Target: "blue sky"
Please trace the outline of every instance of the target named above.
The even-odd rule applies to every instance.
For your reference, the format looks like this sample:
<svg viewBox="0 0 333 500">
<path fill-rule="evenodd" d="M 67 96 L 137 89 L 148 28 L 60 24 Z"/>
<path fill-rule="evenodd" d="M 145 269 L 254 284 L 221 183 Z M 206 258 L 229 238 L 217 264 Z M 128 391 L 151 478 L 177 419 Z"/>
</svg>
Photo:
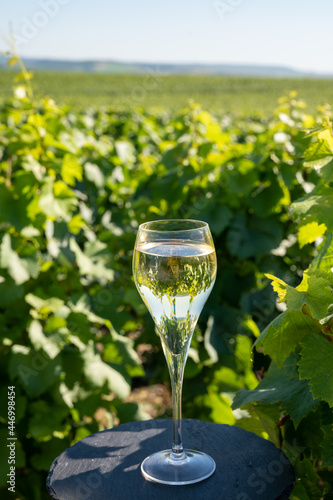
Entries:
<svg viewBox="0 0 333 500">
<path fill-rule="evenodd" d="M 333 4 L 331 0 L 231 0 L 28 0 L 3 0 L 0 9 L 0 31 L 8 33 L 10 21 L 22 56 L 70 59 L 105 59 L 150 62 L 195 62 L 285 65 L 308 71 L 333 73 L 333 39 L 332 34 Z M 0 41 L 2 50 L 5 45 Z"/>
</svg>

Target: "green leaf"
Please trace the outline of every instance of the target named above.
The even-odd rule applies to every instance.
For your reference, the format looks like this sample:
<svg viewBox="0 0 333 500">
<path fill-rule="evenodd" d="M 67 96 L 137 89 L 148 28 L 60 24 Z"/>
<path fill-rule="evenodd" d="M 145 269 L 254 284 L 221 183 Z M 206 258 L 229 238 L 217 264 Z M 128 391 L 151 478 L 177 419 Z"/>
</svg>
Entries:
<svg viewBox="0 0 333 500">
<path fill-rule="evenodd" d="M 60 353 L 62 345 L 62 340 L 61 336 L 47 336 L 43 331 L 42 326 L 39 321 L 33 320 L 30 325 L 28 329 L 29 336 L 31 343 L 36 350 L 42 349 L 48 355 L 50 359 L 53 359 Z"/>
<path fill-rule="evenodd" d="M 108 362 L 115 364 L 120 364 L 134 366 L 140 366 L 141 362 L 134 348 L 134 342 L 129 338 L 118 334 L 113 331 L 110 335 L 111 338 L 106 340 L 103 355 L 103 359 Z"/>
<path fill-rule="evenodd" d="M 296 463 L 294 469 L 295 475 L 298 480 L 299 484 L 297 484 L 291 495 L 291 500 L 321 500 L 323 497 L 322 489 L 319 487 L 320 479 L 314 467 L 313 462 L 307 459 L 305 459 L 300 462 Z"/>
<path fill-rule="evenodd" d="M 61 386 L 61 390 L 59 389 L 60 393 L 63 389 L 64 394 L 66 387 L 72 389 L 81 377 L 77 375 L 82 373 L 83 369 L 83 361 L 79 349 L 73 345 L 71 345 L 64 348 L 61 354 L 61 360 L 63 368 L 64 374 L 64 386 Z M 75 401 L 75 395 L 70 394 L 61 396 L 67 405 L 69 402 L 69 398 L 73 397 Z M 72 405 L 72 401 L 70 401 L 70 407 Z"/>
<path fill-rule="evenodd" d="M 83 170 L 82 166 L 75 155 L 66 154 L 63 159 L 61 170 L 62 177 L 64 181 L 71 186 L 75 185 L 76 180 L 81 181 L 82 179 Z"/>
<path fill-rule="evenodd" d="M 256 165 L 251 161 L 245 158 L 238 159 L 237 167 L 233 170 L 230 171 L 230 175 L 229 179 L 228 188 L 231 192 L 236 193 L 237 195 L 241 194 L 245 196 L 249 194 L 258 180 L 258 171 Z"/>
<path fill-rule="evenodd" d="M 133 287 L 126 290 L 123 299 L 123 303 L 131 305 L 136 312 L 137 314 L 142 315 L 146 312 L 146 307 L 143 302 L 138 292 L 134 286 Z"/>
<path fill-rule="evenodd" d="M 282 180 L 278 179 L 278 177 L 267 169 L 266 180 L 261 187 L 253 190 L 253 184 L 251 188 L 252 193 L 248 199 L 248 201 L 255 214 L 261 217 L 267 217 L 267 215 L 281 211 L 281 205 L 290 205 L 290 197 L 289 192 Z"/>
<path fill-rule="evenodd" d="M 319 335 L 313 335 L 305 337 L 301 342 L 302 347 L 301 354 L 301 359 L 299 362 L 299 373 L 301 379 L 307 379 L 311 387 L 311 391 L 315 399 L 316 398 L 321 398 L 333 408 L 333 342 L 331 342 L 321 334 Z"/>
<path fill-rule="evenodd" d="M 333 140 L 331 126 L 324 130 L 320 131 L 317 135 L 318 140 L 307 149 L 304 154 L 305 160 L 306 158 L 305 166 L 309 166 L 321 171 L 324 180 L 328 183 L 333 180 Z"/>
<path fill-rule="evenodd" d="M 27 204 L 23 197 L 18 198 L 14 197 L 14 193 L 8 188 L 3 184 L 0 183 L 0 221 L 13 226 L 18 230 L 20 230 L 31 222 L 27 216 Z"/>
<path fill-rule="evenodd" d="M 102 360 L 98 352 L 90 344 L 82 354 L 82 358 L 84 362 L 83 369 L 85 375 L 93 387 L 97 387 L 101 388 L 105 385 L 119 397 L 124 398 L 130 393 L 130 385 L 121 373 Z"/>
<path fill-rule="evenodd" d="M 70 249 L 75 253 L 80 272 L 83 275 L 89 275 L 98 278 L 110 281 L 114 281 L 114 271 L 106 266 L 111 263 L 111 256 L 107 249 L 107 245 L 99 241 L 89 242 L 85 243 L 84 252 L 79 247 L 74 238 L 70 238 Z"/>
<path fill-rule="evenodd" d="M 261 348 L 262 352 L 269 355 L 273 359 L 276 361 L 277 365 L 281 368 L 285 360 L 296 348 L 298 344 L 305 335 L 317 334 L 320 330 L 318 328 L 308 316 L 298 311 L 289 311 L 289 310 L 282 313 L 269 324 L 261 334 L 254 344 L 257 348 Z"/>
<path fill-rule="evenodd" d="M 325 158 L 329 156 L 333 156 L 333 140 L 330 129 L 326 129 L 317 135 L 318 140 L 313 144 L 305 151 L 304 156 L 306 162 L 315 162 L 318 160 Z"/>
<path fill-rule="evenodd" d="M 79 337 L 82 342 L 86 343 L 91 340 L 93 336 L 90 323 L 86 315 L 81 313 L 77 313 L 71 312 L 67 319 L 67 327 L 70 332 L 74 335 Z"/>
<path fill-rule="evenodd" d="M 282 236 L 281 227 L 278 221 L 274 216 L 263 219 L 253 216 L 247 219 L 245 213 L 238 213 L 231 223 L 227 235 L 227 246 L 231 254 L 241 259 L 248 259 L 252 257 L 259 257 L 268 253 L 279 245 Z"/>
<path fill-rule="evenodd" d="M 61 454 L 70 444 L 68 439 L 52 438 L 46 442 L 40 442 L 38 448 L 38 453 L 35 453 L 30 456 L 30 460 L 31 464 L 35 470 L 42 471 L 48 471 L 51 465 L 55 458 Z"/>
<path fill-rule="evenodd" d="M 30 293 L 25 296 L 26 302 L 30 305 L 42 315 L 44 316 L 57 312 L 61 309 L 64 311 L 65 309 L 64 305 L 64 301 L 56 297 L 51 297 L 44 299 L 36 295 Z"/>
<path fill-rule="evenodd" d="M 71 189 L 66 184 L 61 181 L 57 181 L 53 183 L 53 181 L 48 181 L 43 185 L 39 199 L 39 206 L 43 213 L 48 216 L 54 218 L 62 218 L 66 220 L 72 215 L 73 211 L 78 205 L 78 200 Z"/>
<path fill-rule="evenodd" d="M 129 402 L 125 403 L 121 403 L 117 405 L 116 409 L 118 417 L 121 423 L 125 423 L 130 422 L 150 419 L 151 417 L 141 406 L 133 402 Z"/>
<path fill-rule="evenodd" d="M 62 437 L 68 434 L 71 428 L 67 418 L 69 415 L 69 407 L 57 405 L 52 407 L 43 400 L 31 402 L 29 408 L 31 415 L 29 422 L 28 430 L 29 434 L 38 441 L 48 441 L 53 437 Z"/>
<path fill-rule="evenodd" d="M 266 274 L 266 277 L 271 280 L 272 280 L 272 285 L 273 289 L 278 295 L 280 299 L 280 302 L 284 302 L 288 287 L 289 289 L 290 287 L 284 281 L 270 274 Z"/>
<path fill-rule="evenodd" d="M 304 245 L 315 242 L 314 241 L 325 234 L 327 228 L 325 224 L 319 224 L 315 221 L 313 221 L 299 226 L 298 237 L 298 241 L 301 249 Z"/>
<path fill-rule="evenodd" d="M 0 282 L 0 307 L 3 308 L 7 307 L 11 305 L 20 299 L 22 299 L 24 295 L 24 288 L 20 285 L 16 285 L 14 281 L 13 282 L 10 278 L 4 282 Z"/>
<path fill-rule="evenodd" d="M 200 219 L 205 221 L 208 223 L 211 230 L 214 235 L 220 235 L 228 226 L 233 216 L 231 210 L 225 205 L 218 205 L 214 202 L 209 205 L 205 210 L 201 211 L 200 215 Z M 192 216 L 190 211 L 189 217 Z M 194 216 L 198 214 L 193 214 Z"/>
<path fill-rule="evenodd" d="M 278 428 L 276 424 L 279 420 L 281 412 L 277 405 L 267 405 L 263 406 L 255 405 L 249 405 L 248 410 L 235 410 L 234 414 L 237 418 L 239 414 L 242 418 L 238 418 L 235 425 L 258 435 L 266 439 L 270 439 L 276 446 L 279 446 Z"/>
<path fill-rule="evenodd" d="M 233 402 L 232 408 L 235 409 L 254 402 L 258 402 L 264 404 L 280 403 L 286 414 L 290 414 L 296 428 L 303 418 L 311 411 L 313 411 L 318 407 L 319 399 L 314 400 L 307 381 L 305 380 L 300 381 L 298 376 L 297 365 L 297 356 L 293 352 L 284 363 L 281 370 L 273 360 L 269 369 L 264 378 L 255 389 L 251 391 L 242 389 L 237 393 Z"/>
<path fill-rule="evenodd" d="M 304 485 L 300 484 L 296 484 L 295 488 L 293 490 L 291 495 L 290 500 L 313 500 L 308 496 L 306 487 Z"/>
<path fill-rule="evenodd" d="M 78 234 L 82 228 L 83 228 L 87 225 L 80 214 L 76 214 L 75 216 L 71 218 L 71 219 L 68 223 L 68 228 L 70 232 L 74 234 Z"/>
<path fill-rule="evenodd" d="M 236 371 L 230 368 L 226 367 L 222 367 L 214 372 L 213 382 L 218 388 L 220 392 L 235 392 L 239 390 L 243 387 L 243 381 L 240 375 L 236 373 Z"/>
<path fill-rule="evenodd" d="M 222 394 L 217 394 L 211 391 L 208 395 L 200 396 L 198 399 L 198 404 L 201 404 L 210 410 L 209 417 L 213 422 L 222 424 L 235 425 L 236 419 L 231 410 L 230 401 L 227 397 Z"/>
<path fill-rule="evenodd" d="M 312 268 L 317 269 L 317 268 L 324 271 L 331 271 L 333 268 L 333 242 L 332 233 L 328 233 L 326 237 L 321 245 L 318 250 L 319 250 L 318 254 L 312 262 Z"/>
<path fill-rule="evenodd" d="M 105 177 L 101 169 L 98 165 L 87 162 L 84 166 L 85 177 L 91 182 L 98 188 L 101 188 L 105 186 Z"/>
<path fill-rule="evenodd" d="M 304 272 L 302 283 L 295 288 L 289 287 L 288 286 L 285 299 L 289 310 L 295 310 L 302 311 L 305 305 L 306 307 L 306 312 L 310 314 L 314 319 L 320 320 L 327 316 L 328 308 L 333 301 L 332 287 L 333 283 L 333 274 L 309 269 L 311 270 Z"/>
<path fill-rule="evenodd" d="M 26 262 L 20 259 L 18 255 L 12 248 L 11 242 L 11 238 L 9 234 L 5 234 L 2 240 L 0 248 L 0 268 L 7 269 L 8 273 L 12 278 L 15 282 L 15 283 L 19 285 L 29 280 L 30 279 L 30 275 L 27 268 Z"/>
<path fill-rule="evenodd" d="M 325 224 L 329 231 L 333 231 L 333 213 L 332 209 L 333 203 L 333 188 L 326 186 L 318 185 L 311 193 L 295 201 L 291 206 L 291 210 L 294 218 L 304 217 L 310 215 L 314 217 L 318 224 Z"/>
<path fill-rule="evenodd" d="M 321 446 L 323 450 L 323 461 L 322 463 L 323 467 L 333 467 L 333 424 L 331 425 L 327 425 L 323 427 L 324 434 L 324 438 L 322 442 L 321 441 Z"/>
<path fill-rule="evenodd" d="M 44 392 L 54 383 L 59 379 L 62 368 L 59 358 L 50 359 L 48 355 L 41 350 L 35 353 L 28 347 L 19 345 L 14 345 L 11 350 L 11 355 L 9 361 L 9 368 L 8 368 L 10 379 L 13 381 L 18 378 L 19 378 L 28 395 L 32 397 L 40 395 Z"/>
</svg>

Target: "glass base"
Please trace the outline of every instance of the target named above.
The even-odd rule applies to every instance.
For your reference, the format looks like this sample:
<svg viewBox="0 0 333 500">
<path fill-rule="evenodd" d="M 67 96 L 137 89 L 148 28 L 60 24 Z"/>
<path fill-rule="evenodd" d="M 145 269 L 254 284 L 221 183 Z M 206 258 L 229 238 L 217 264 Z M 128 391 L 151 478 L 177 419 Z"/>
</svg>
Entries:
<svg viewBox="0 0 333 500">
<path fill-rule="evenodd" d="M 147 457 L 141 464 L 141 471 L 145 479 L 154 482 L 171 485 L 186 485 L 196 483 L 206 479 L 212 475 L 216 468 L 215 461 L 208 455 L 198 451 L 186 450 L 180 455 L 176 455 L 170 450 L 165 450 L 153 454 Z"/>
</svg>

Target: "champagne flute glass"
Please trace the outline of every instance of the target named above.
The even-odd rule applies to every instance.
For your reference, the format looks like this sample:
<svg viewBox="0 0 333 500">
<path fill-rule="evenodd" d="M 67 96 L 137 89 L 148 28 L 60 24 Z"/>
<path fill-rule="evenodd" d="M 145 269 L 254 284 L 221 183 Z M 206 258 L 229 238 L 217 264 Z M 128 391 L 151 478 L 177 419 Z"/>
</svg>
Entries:
<svg viewBox="0 0 333 500">
<path fill-rule="evenodd" d="M 150 221 L 139 226 L 136 240 L 133 259 L 133 272 L 136 286 L 154 321 L 161 340 L 171 379 L 173 406 L 173 440 L 171 449 L 160 451 L 149 456 L 141 463 L 141 470 L 145 478 L 151 481 L 171 485 L 183 485 L 195 483 L 208 478 L 215 470 L 216 465 L 213 459 L 203 452 L 183 449 L 181 431 L 181 395 L 184 369 L 194 329 L 202 309 L 214 285 L 216 274 L 216 256 L 212 237 L 207 223 L 194 220 L 176 220 Z"/>
</svg>

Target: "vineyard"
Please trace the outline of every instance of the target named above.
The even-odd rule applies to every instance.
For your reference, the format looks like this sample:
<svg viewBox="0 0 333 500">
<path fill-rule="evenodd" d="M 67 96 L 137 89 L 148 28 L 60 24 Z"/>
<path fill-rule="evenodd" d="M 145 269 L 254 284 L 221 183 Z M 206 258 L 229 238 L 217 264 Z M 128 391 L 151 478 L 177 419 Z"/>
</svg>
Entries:
<svg viewBox="0 0 333 500">
<path fill-rule="evenodd" d="M 333 101 L 333 91 L 332 80 L 311 78 L 269 78 L 186 75 L 170 76 L 162 73 L 157 65 L 147 66 L 146 74 L 138 75 L 56 73 L 41 71 L 34 73 L 34 86 L 39 97 L 51 96 L 59 105 L 65 103 L 78 111 L 90 107 L 110 107 L 123 110 L 134 110 L 139 107 L 150 110 L 155 109 L 167 109 L 178 113 L 187 105 L 189 98 L 198 103 L 206 110 L 220 115 L 227 113 L 234 115 L 255 115 L 271 114 L 278 98 L 292 91 L 297 91 L 307 105 L 310 113 L 316 113 L 317 107 Z M 6 70 L 0 70 L 0 103 L 12 96 L 12 83 L 16 73 Z"/>
<path fill-rule="evenodd" d="M 233 117 L 209 112 L 197 104 L 190 104 L 181 111 L 99 108 L 74 110 L 49 98 L 35 98 L 29 78 L 15 83 L 13 96 L 3 101 L 0 108 L 0 297 L 1 375 L 0 422 L 7 424 L 7 386 L 16 387 L 16 431 L 17 499 L 46 500 L 45 477 L 52 461 L 67 447 L 91 433 L 129 421 L 171 415 L 168 372 L 159 339 L 151 319 L 133 283 L 131 266 L 137 225 L 150 219 L 189 218 L 208 221 L 214 238 L 218 263 L 217 282 L 196 327 L 186 367 L 183 394 L 183 417 L 240 426 L 261 436 L 283 449 L 294 467 L 297 482 L 291 500 L 333 499 L 333 251 L 333 143 L 329 108 L 322 108 L 311 116 L 294 92 L 280 98 L 274 113 Z M 7 498 L 7 455 L 0 454 L 0 498 Z M 1 425 L 1 443 L 6 441 L 7 426 Z"/>
</svg>

